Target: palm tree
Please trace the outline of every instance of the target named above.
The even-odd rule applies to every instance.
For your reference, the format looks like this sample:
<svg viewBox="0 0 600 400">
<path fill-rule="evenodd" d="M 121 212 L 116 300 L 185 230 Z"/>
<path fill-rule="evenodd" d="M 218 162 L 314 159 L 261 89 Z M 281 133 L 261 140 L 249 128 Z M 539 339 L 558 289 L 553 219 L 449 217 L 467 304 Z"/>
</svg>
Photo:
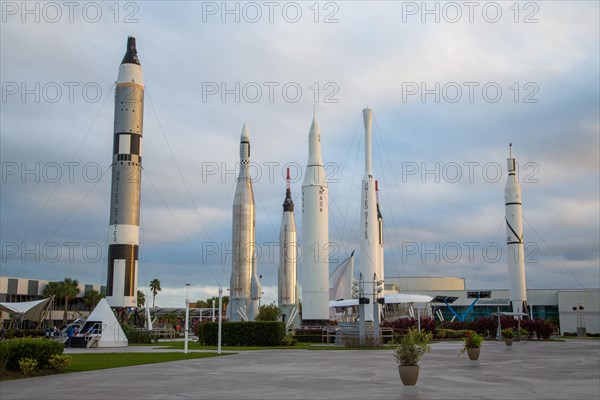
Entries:
<svg viewBox="0 0 600 400">
<path fill-rule="evenodd" d="M 150 288 L 153 294 L 153 309 L 155 306 L 155 298 L 158 292 L 161 291 L 160 281 L 159 280 L 155 278 L 150 283 Z"/>
<path fill-rule="evenodd" d="M 67 324 L 67 313 L 69 301 L 75 298 L 80 291 L 79 286 L 78 288 L 79 282 L 75 279 L 73 279 L 68 277 L 59 283 L 63 286 L 62 291 L 62 295 L 64 299 L 64 307 L 63 324 Z"/>
<path fill-rule="evenodd" d="M 145 303 L 145 294 L 140 290 L 138 290 L 137 293 L 137 307 L 144 307 Z"/>
<path fill-rule="evenodd" d="M 97 291 L 93 289 L 86 291 L 83 298 L 84 303 L 89 310 L 93 310 L 100 301 L 104 296 L 104 295 Z"/>
<path fill-rule="evenodd" d="M 75 298 L 80 291 L 79 286 L 78 288 L 79 283 L 76 279 L 68 278 L 64 278 L 63 282 L 49 282 L 43 292 L 44 296 L 54 295 L 56 299 L 63 300 L 64 305 L 63 324 L 67 324 L 67 313 L 68 309 L 69 301 Z"/>
<path fill-rule="evenodd" d="M 58 301 L 63 299 L 62 292 L 62 287 L 61 282 L 49 282 L 46 286 L 43 291 L 43 296 L 46 297 L 54 296 L 54 301 L 56 306 Z M 55 309 L 55 306 L 53 306 L 53 309 Z"/>
</svg>

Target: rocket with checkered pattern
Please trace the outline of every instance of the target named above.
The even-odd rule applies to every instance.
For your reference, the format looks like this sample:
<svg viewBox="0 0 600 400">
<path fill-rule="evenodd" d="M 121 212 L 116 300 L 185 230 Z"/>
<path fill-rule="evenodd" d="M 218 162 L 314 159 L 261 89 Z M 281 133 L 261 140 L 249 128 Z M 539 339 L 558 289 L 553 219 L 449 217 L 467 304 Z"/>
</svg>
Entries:
<svg viewBox="0 0 600 400">
<path fill-rule="evenodd" d="M 107 284 L 106 293 L 108 303 L 113 307 L 137 307 L 137 292 L 140 206 L 142 159 L 143 115 L 144 101 L 144 87 L 142 69 L 137 54 L 135 37 L 128 37 L 126 53 L 120 65 L 115 90 L 114 138 L 113 146 L 111 200 L 109 223 L 108 256 Z"/>
</svg>

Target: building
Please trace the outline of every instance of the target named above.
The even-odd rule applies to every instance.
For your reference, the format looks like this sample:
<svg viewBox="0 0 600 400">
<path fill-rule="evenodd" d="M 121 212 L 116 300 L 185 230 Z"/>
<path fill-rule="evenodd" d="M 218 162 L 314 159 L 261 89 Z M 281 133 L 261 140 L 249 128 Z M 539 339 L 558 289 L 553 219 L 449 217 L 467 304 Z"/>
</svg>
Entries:
<svg viewBox="0 0 600 400">
<path fill-rule="evenodd" d="M 527 296 L 528 312 L 533 312 L 533 318 L 554 319 L 560 323 L 561 334 L 565 332 L 576 332 L 578 311 L 572 308 L 585 307 L 580 312 L 583 317 L 585 326 L 588 333 L 600 333 L 600 289 L 596 288 L 588 289 L 527 289 Z M 451 307 L 460 315 L 466 311 L 476 298 L 469 297 L 469 292 L 481 291 L 481 289 L 466 289 L 463 278 L 447 277 L 385 277 L 385 289 L 387 293 L 414 293 L 424 294 L 434 297 L 438 296 L 457 297 L 455 301 L 451 303 Z M 490 292 L 490 298 L 481 298 L 474 304 L 473 308 L 465 317 L 465 321 L 471 321 L 477 318 L 486 317 L 495 312 L 510 312 L 509 289 L 493 289 L 484 291 Z M 433 311 L 440 310 L 445 320 L 451 320 L 455 315 L 442 303 L 432 303 Z"/>
<path fill-rule="evenodd" d="M 0 302 L 19 302 L 40 300 L 44 298 L 43 292 L 50 280 L 4 277 L 0 277 Z M 67 314 L 70 321 L 80 317 L 87 317 L 90 311 L 85 305 L 83 301 L 86 292 L 93 290 L 105 294 L 106 290 L 106 286 L 87 284 L 79 284 L 80 291 L 76 298 L 70 301 Z M 52 321 L 52 324 L 62 324 L 64 309 L 64 305 L 61 300 L 56 300 L 53 305 L 49 315 L 46 319 Z M 0 312 L 0 322 L 4 323 L 10 319 L 8 313 Z"/>
</svg>

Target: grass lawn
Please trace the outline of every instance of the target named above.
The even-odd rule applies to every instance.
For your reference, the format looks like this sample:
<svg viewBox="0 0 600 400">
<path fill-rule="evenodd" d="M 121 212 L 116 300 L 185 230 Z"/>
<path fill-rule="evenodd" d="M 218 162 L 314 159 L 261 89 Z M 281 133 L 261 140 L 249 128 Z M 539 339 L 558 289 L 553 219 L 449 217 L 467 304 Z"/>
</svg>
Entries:
<svg viewBox="0 0 600 400">
<path fill-rule="evenodd" d="M 218 353 L 192 353 L 166 352 L 164 353 L 109 353 L 87 354 L 69 354 L 72 358 L 71 365 L 64 372 L 78 372 L 120 367 L 184 360 L 203 358 L 218 356 Z"/>
<path fill-rule="evenodd" d="M 179 352 L 165 352 L 163 353 L 110 353 L 68 354 L 72 359 L 71 365 L 63 371 L 65 372 L 79 372 L 130 366 L 184 360 L 220 356 L 216 353 L 190 353 L 186 354 Z M 6 370 L 0 373 L 0 381 L 24 378 L 23 374 L 20 371 Z M 36 370 L 33 376 L 53 375 L 57 373 L 51 369 Z"/>
</svg>

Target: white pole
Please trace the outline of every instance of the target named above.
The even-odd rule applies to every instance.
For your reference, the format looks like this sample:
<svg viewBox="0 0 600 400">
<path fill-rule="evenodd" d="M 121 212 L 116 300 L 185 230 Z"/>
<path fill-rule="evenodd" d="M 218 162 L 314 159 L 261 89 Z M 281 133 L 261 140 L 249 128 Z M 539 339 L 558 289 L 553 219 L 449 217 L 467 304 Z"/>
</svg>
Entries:
<svg viewBox="0 0 600 400">
<path fill-rule="evenodd" d="M 184 333 L 185 331 L 184 353 L 187 354 L 188 352 L 188 342 L 189 320 L 189 288 L 190 284 L 186 284 L 186 299 L 185 320 L 185 328 Z"/>
<path fill-rule="evenodd" d="M 222 332 L 222 294 L 223 292 L 222 287 L 219 287 L 219 303 L 218 330 L 218 354 L 221 354 L 221 350 Z"/>
<path fill-rule="evenodd" d="M 211 300 L 212 306 L 212 321 L 214 324 L 215 320 L 215 304 L 214 300 L 215 299 Z"/>
<path fill-rule="evenodd" d="M 377 347 L 379 343 L 379 305 L 377 299 L 378 295 L 377 290 L 377 276 L 375 272 L 373 275 L 373 334 L 373 347 Z"/>
</svg>

